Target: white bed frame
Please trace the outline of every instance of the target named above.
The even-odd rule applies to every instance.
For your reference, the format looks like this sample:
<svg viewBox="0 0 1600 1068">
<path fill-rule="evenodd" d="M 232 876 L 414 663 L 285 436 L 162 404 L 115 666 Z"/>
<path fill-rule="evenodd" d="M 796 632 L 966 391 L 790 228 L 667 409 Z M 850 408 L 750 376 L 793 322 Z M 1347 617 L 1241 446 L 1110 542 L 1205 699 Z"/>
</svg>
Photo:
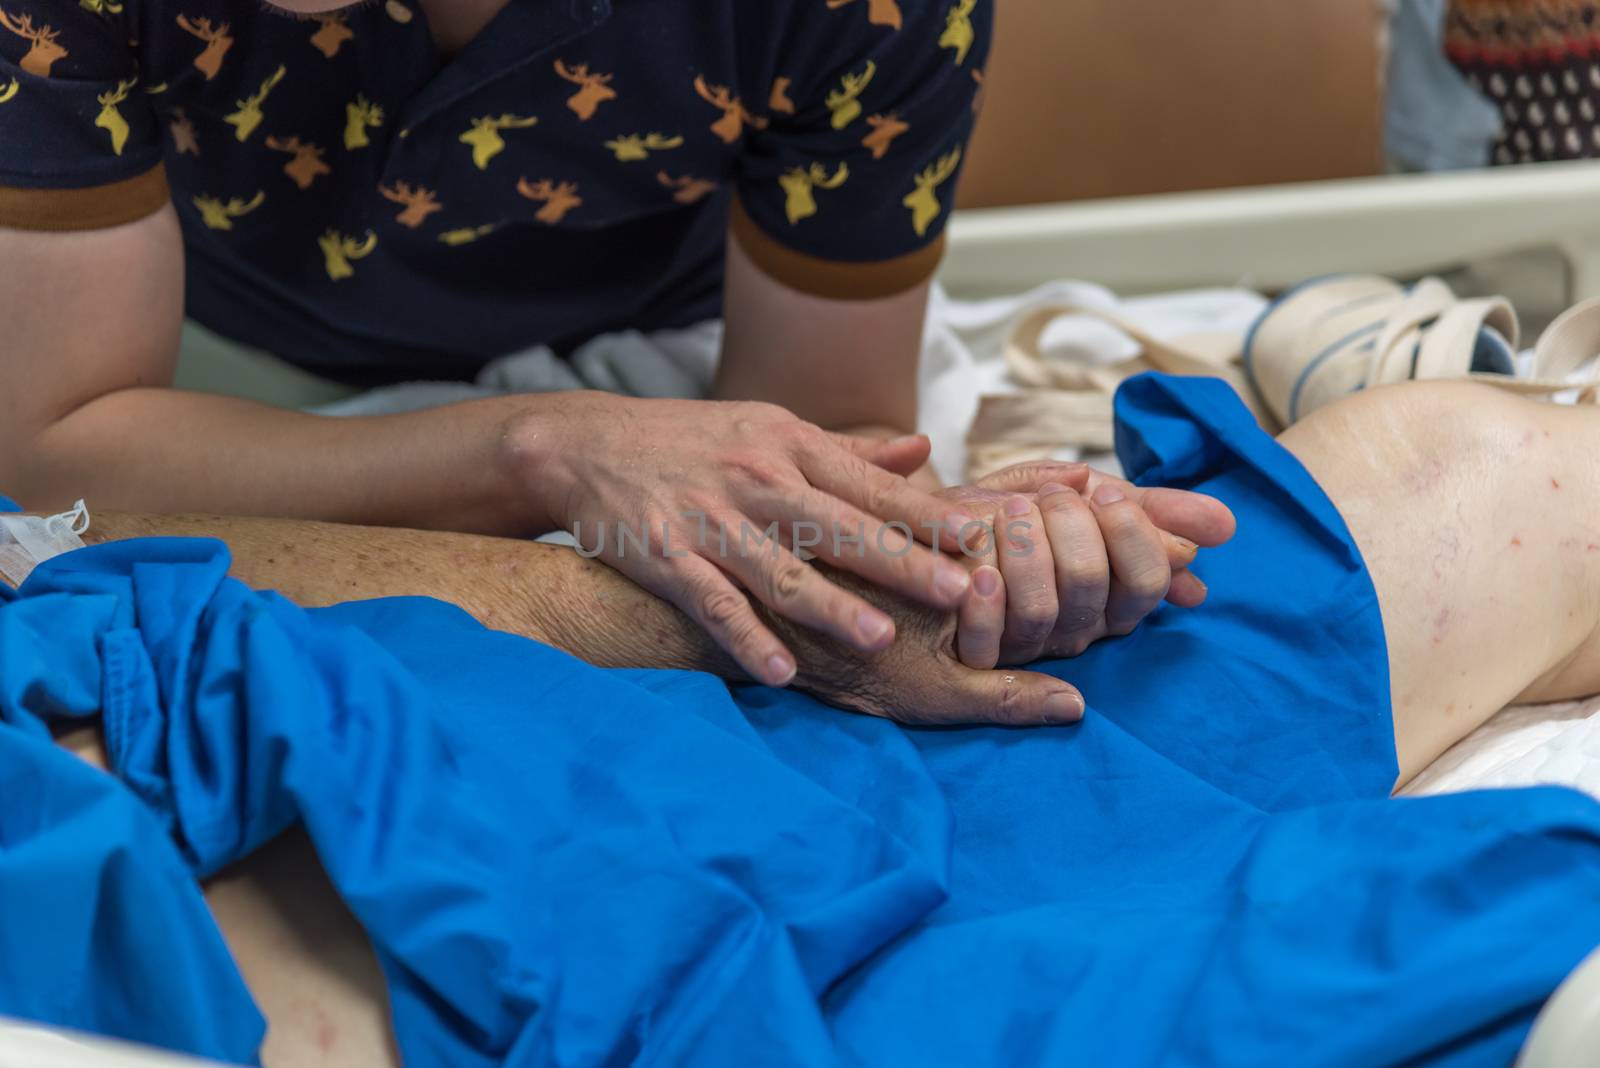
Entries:
<svg viewBox="0 0 1600 1068">
<path fill-rule="evenodd" d="M 1124 295 L 1223 285 L 1275 291 L 1319 275 L 1360 271 L 1410 278 L 1508 253 L 1554 247 L 1568 262 L 1568 303 L 1600 295 L 1600 160 L 1445 174 L 1396 176 L 1039 206 L 958 212 L 949 225 L 949 251 L 939 279 L 954 297 L 974 300 L 1014 294 L 1058 278 L 1094 281 Z M 1556 1068 L 1600 1062 L 1600 954 L 1599 949 L 1574 971 L 1542 1012 L 1518 1060 L 1520 1068 Z"/>
</svg>

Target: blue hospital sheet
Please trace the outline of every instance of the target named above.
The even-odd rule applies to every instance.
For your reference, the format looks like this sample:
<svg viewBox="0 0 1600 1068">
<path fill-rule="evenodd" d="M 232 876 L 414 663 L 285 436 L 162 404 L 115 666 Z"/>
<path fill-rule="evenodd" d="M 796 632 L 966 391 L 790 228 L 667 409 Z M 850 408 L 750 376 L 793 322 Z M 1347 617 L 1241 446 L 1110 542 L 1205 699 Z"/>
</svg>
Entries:
<svg viewBox="0 0 1600 1068">
<path fill-rule="evenodd" d="M 309 611 L 226 578 L 227 549 L 210 540 L 144 539 L 74 552 L 40 568 L 0 617 L 0 1012 L 118 1034 L 239 1061 L 253 1059 L 263 1026 L 191 884 L 302 822 L 343 898 L 368 931 L 387 976 L 399 1043 L 410 1065 L 1304 1065 L 1506 1065 L 1544 998 L 1600 939 L 1600 805 L 1552 788 L 1390 801 L 1394 767 L 1381 622 L 1368 576 L 1341 519 L 1296 461 L 1263 434 L 1220 382 L 1144 376 L 1119 394 L 1119 452 L 1138 479 L 1205 490 L 1239 514 L 1237 540 L 1202 559 L 1212 598 L 1200 611 L 1161 610 L 1136 633 L 1048 667 L 1082 686 L 1091 708 L 1079 728 L 914 730 L 829 709 L 803 696 L 675 672 L 603 671 L 531 641 L 486 630 L 458 609 L 427 599 L 388 599 Z M 122 787 L 51 747 L 47 725 L 99 710 Z"/>
</svg>

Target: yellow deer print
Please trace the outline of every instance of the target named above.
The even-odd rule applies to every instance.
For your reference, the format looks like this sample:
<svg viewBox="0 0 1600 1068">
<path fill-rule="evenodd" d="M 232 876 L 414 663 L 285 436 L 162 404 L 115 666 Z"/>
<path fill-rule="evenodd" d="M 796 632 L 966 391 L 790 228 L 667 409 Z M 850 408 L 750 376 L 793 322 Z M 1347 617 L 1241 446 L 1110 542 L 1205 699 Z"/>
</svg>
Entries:
<svg viewBox="0 0 1600 1068">
<path fill-rule="evenodd" d="M 891 27 L 897 31 L 902 28 L 902 16 L 896 0 L 869 0 L 869 24 Z M 827 8 L 836 9 L 849 5 L 855 0 L 827 0 Z"/>
<path fill-rule="evenodd" d="M 369 230 L 364 239 L 358 242 L 355 238 L 344 235 L 330 228 L 317 240 L 324 255 L 326 271 L 330 279 L 336 281 L 351 277 L 355 273 L 351 263 L 370 254 L 377 245 L 376 234 Z"/>
<path fill-rule="evenodd" d="M 560 223 L 567 213 L 583 204 L 582 199 L 576 195 L 577 185 L 570 182 L 554 183 L 547 179 L 532 184 L 524 177 L 518 181 L 517 191 L 523 196 L 531 200 L 543 202 L 543 206 L 534 217 L 548 224 Z"/>
<path fill-rule="evenodd" d="M 112 0 L 80 0 L 80 7 L 96 15 L 119 14 L 123 12 L 123 5 Z"/>
<path fill-rule="evenodd" d="M 939 158 L 935 163 L 924 169 L 914 178 L 915 190 L 902 199 L 902 204 L 912 211 L 912 226 L 919 237 L 924 236 L 929 226 L 939 215 L 942 209 L 936 193 L 936 188 L 955 173 L 961 158 L 961 150 L 959 146 L 951 152 Z"/>
<path fill-rule="evenodd" d="M 946 27 L 938 42 L 939 48 L 951 48 L 956 51 L 955 62 L 957 66 L 962 65 L 973 42 L 975 35 L 970 16 L 978 0 L 957 0 L 956 4 L 948 11 Z"/>
<path fill-rule="evenodd" d="M 320 24 L 320 28 L 311 36 L 310 43 L 330 59 L 334 58 L 344 43 L 355 35 L 346 22 L 347 15 L 343 12 L 333 12 L 311 16 Z"/>
<path fill-rule="evenodd" d="M 500 134 L 500 130 L 527 128 L 537 124 L 538 118 L 531 116 L 524 118 L 509 114 L 503 114 L 498 117 L 484 116 L 472 120 L 470 129 L 460 136 L 459 141 L 472 147 L 472 161 L 479 170 L 485 170 L 491 160 L 505 149 L 506 143 Z"/>
<path fill-rule="evenodd" d="M 795 106 L 788 95 L 788 91 L 792 84 L 792 80 L 787 77 L 777 77 L 774 81 L 769 97 L 768 106 L 770 111 L 791 115 L 795 115 Z"/>
<path fill-rule="evenodd" d="M 282 138 L 268 136 L 264 143 L 268 149 L 291 154 L 292 158 L 283 168 L 284 172 L 302 190 L 309 189 L 317 177 L 331 173 L 331 168 L 323 159 L 325 150 L 316 144 L 303 143 L 296 137 Z"/>
<path fill-rule="evenodd" d="M 199 156 L 200 152 L 193 122 L 188 118 L 183 109 L 179 108 L 173 111 L 169 128 L 174 144 L 175 154 Z"/>
<path fill-rule="evenodd" d="M 647 159 L 650 152 L 655 151 L 675 149 L 685 142 L 681 136 L 669 136 L 653 132 L 646 135 L 632 134 L 604 142 L 605 146 L 613 151 L 618 162 L 638 161 Z"/>
<path fill-rule="evenodd" d="M 200 211 L 203 223 L 209 228 L 219 230 L 233 230 L 232 220 L 247 214 L 259 208 L 265 199 L 264 192 L 259 191 L 249 202 L 236 197 L 224 203 L 219 198 L 200 196 L 192 197 L 194 206 Z"/>
<path fill-rule="evenodd" d="M 387 14 L 396 22 L 402 24 L 409 24 L 413 18 L 412 10 L 399 0 L 387 0 L 385 7 Z"/>
<path fill-rule="evenodd" d="M 429 215 L 441 210 L 443 206 L 437 201 L 435 192 L 424 187 L 412 188 L 408 183 L 398 182 L 392 187 L 380 185 L 379 192 L 387 199 L 405 206 L 404 210 L 396 217 L 396 221 L 412 229 L 419 228 Z"/>
<path fill-rule="evenodd" d="M 752 115 L 742 104 L 739 98 L 732 95 L 728 87 L 707 85 L 702 76 L 697 75 L 694 82 L 695 91 L 709 103 L 723 111 L 723 117 L 712 124 L 711 129 L 725 144 L 733 144 L 741 138 L 745 122 L 758 131 L 766 128 L 769 121 L 765 118 Z"/>
<path fill-rule="evenodd" d="M 678 203 L 688 205 L 696 203 L 717 189 L 717 182 L 685 175 L 674 179 L 666 171 L 658 171 L 656 177 L 660 184 L 674 191 L 673 199 Z"/>
<path fill-rule="evenodd" d="M 205 43 L 205 48 L 193 61 L 193 65 L 203 74 L 207 81 L 214 79 L 220 69 L 223 58 L 235 41 L 229 34 L 230 24 L 225 22 L 213 27 L 210 18 L 190 19 L 181 13 L 175 20 L 182 29 Z"/>
<path fill-rule="evenodd" d="M 13 77 L 4 88 L 0 88 L 0 104 L 8 102 L 16 96 L 20 90 L 20 81 Z"/>
<path fill-rule="evenodd" d="M 870 60 L 861 74 L 846 74 L 841 79 L 841 88 L 827 96 L 825 103 L 832 113 L 832 127 L 837 130 L 843 130 L 861 114 L 862 108 L 858 98 L 876 73 L 876 64 Z"/>
<path fill-rule="evenodd" d="M 114 154 L 121 156 L 130 132 L 128 124 L 116 106 L 125 101 L 129 92 L 137 82 L 136 78 L 118 82 L 116 89 L 96 95 L 101 109 L 95 120 L 95 126 L 106 130 L 110 137 Z"/>
<path fill-rule="evenodd" d="M 592 118 L 601 103 L 617 98 L 617 93 L 609 85 L 615 75 L 609 74 L 590 73 L 586 64 L 568 69 L 563 60 L 557 59 L 554 64 L 554 71 L 562 78 L 581 87 L 565 102 L 581 121 L 587 121 Z"/>
<path fill-rule="evenodd" d="M 451 246 L 457 246 L 469 243 L 496 230 L 500 224 L 495 223 L 474 227 L 461 228 L 446 231 L 438 235 L 439 241 Z"/>
<path fill-rule="evenodd" d="M 346 105 L 346 124 L 344 132 L 344 147 L 348 150 L 355 150 L 370 145 L 367 128 L 377 128 L 383 126 L 384 116 L 381 107 L 368 100 L 364 95 L 359 94 L 354 102 Z"/>
<path fill-rule="evenodd" d="M 237 141 L 246 142 L 263 120 L 262 104 L 270 93 L 282 80 L 286 73 L 286 68 L 280 65 L 273 74 L 264 80 L 256 94 L 236 102 L 239 110 L 226 116 L 224 121 L 235 127 Z"/>
<path fill-rule="evenodd" d="M 892 112 L 887 114 L 875 114 L 867 117 L 867 122 L 873 129 L 861 142 L 863 146 L 871 150 L 874 159 L 882 159 L 886 154 L 893 139 L 908 131 L 911 127 L 899 118 L 897 113 Z"/>
<path fill-rule="evenodd" d="M 845 183 L 849 174 L 847 166 L 842 162 L 833 176 L 829 177 L 824 166 L 819 163 L 812 163 L 809 169 L 792 168 L 778 178 L 780 186 L 786 194 L 786 214 L 791 225 L 816 214 L 818 209 L 813 194 L 814 187 L 829 190 L 838 188 Z"/>
<path fill-rule="evenodd" d="M 24 72 L 40 77 L 49 77 L 51 68 L 56 61 L 69 56 L 70 52 L 56 41 L 61 32 L 48 24 L 35 30 L 31 16 L 12 16 L 0 7 L 0 26 L 30 43 L 29 49 L 18 64 Z"/>
</svg>

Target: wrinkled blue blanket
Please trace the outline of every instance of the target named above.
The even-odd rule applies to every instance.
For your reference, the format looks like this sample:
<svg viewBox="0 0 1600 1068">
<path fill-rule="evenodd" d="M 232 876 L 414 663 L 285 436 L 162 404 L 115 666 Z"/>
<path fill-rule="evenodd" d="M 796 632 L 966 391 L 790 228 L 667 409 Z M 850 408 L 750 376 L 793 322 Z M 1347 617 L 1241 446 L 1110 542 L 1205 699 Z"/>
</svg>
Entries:
<svg viewBox="0 0 1600 1068">
<path fill-rule="evenodd" d="M 371 935 L 389 980 L 399 1044 L 413 1065 L 1504 1065 L 1552 988 L 1600 939 L 1600 807 L 1572 792 L 1534 789 L 1395 802 L 1382 627 L 1368 576 L 1341 520 L 1302 468 L 1256 428 L 1220 383 L 1145 377 L 1120 394 L 1120 454 L 1138 479 L 1208 490 L 1239 513 L 1239 537 L 1201 565 L 1214 597 L 1198 612 L 1161 611 L 1137 633 L 1050 668 L 1082 686 L 1091 708 L 1080 728 L 915 730 L 834 711 L 803 697 L 683 673 L 598 670 L 539 644 L 486 630 L 455 608 L 423 599 L 383 600 L 308 611 L 226 579 L 227 550 L 208 540 L 142 540 L 78 551 L 42 567 L 0 614 L 0 1011 L 242 1061 L 253 1060 L 264 1027 L 193 884 L 301 820 L 340 892 Z M 51 744 L 48 723 L 101 712 L 119 784 Z"/>
</svg>

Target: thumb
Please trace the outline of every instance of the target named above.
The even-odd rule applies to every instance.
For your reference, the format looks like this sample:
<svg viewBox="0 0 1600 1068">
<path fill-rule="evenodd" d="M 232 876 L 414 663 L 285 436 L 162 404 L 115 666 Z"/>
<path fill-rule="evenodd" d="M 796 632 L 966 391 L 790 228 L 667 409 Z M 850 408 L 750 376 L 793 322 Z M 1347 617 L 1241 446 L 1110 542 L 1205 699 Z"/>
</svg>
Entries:
<svg viewBox="0 0 1600 1068">
<path fill-rule="evenodd" d="M 981 723 L 1015 727 L 1033 727 L 1076 724 L 1083 718 L 1085 703 L 1083 696 L 1076 688 L 1052 676 L 1040 673 L 1005 669 L 980 671 L 957 664 L 952 667 L 952 685 L 948 688 L 947 715 L 939 716 L 942 723 Z"/>
<path fill-rule="evenodd" d="M 925 435 L 915 434 L 889 439 L 882 439 L 835 433 L 830 436 L 839 445 L 870 463 L 900 475 L 909 475 L 927 464 L 931 452 L 931 442 Z"/>
</svg>

